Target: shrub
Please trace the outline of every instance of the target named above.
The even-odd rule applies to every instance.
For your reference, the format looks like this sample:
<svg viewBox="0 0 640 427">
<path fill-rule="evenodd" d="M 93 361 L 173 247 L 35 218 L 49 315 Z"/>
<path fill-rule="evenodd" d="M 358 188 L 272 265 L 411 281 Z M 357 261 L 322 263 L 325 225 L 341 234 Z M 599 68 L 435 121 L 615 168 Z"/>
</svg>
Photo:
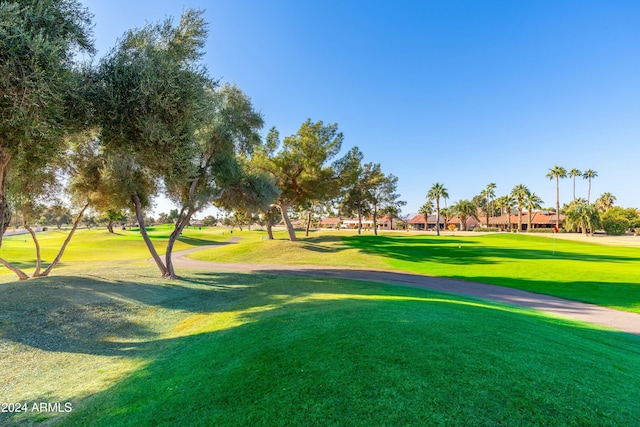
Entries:
<svg viewBox="0 0 640 427">
<path fill-rule="evenodd" d="M 616 217 L 608 217 L 603 219 L 603 227 L 607 235 L 621 235 L 625 233 L 630 227 L 630 221 L 622 216 Z"/>
<path fill-rule="evenodd" d="M 496 232 L 500 231 L 500 229 L 496 227 L 476 227 L 472 230 L 475 232 Z"/>
<path fill-rule="evenodd" d="M 533 233 L 554 233 L 554 228 L 533 228 L 530 230 L 528 230 L 528 232 Z M 566 231 L 567 230 L 561 229 L 559 229 L 559 233 L 565 233 Z"/>
</svg>

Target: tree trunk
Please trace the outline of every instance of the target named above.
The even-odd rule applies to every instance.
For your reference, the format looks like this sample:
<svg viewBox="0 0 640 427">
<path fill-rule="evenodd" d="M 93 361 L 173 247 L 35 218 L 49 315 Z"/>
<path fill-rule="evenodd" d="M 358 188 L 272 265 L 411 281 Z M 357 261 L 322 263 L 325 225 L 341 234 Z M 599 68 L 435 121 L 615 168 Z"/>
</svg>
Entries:
<svg viewBox="0 0 640 427">
<path fill-rule="evenodd" d="M 72 228 L 64 242 L 59 252 L 56 257 L 53 261 L 38 277 L 45 277 L 49 275 L 51 271 L 55 268 L 61 259 L 67 246 L 76 230 L 83 216 L 86 209 L 88 208 L 89 204 L 87 203 L 82 209 L 75 220 Z"/>
<path fill-rule="evenodd" d="M 439 198 L 436 198 L 436 226 L 435 224 L 436 230 L 436 235 L 439 236 L 440 236 L 440 225 L 439 223 L 440 219 L 440 215 Z"/>
<path fill-rule="evenodd" d="M 286 203 L 282 202 L 279 205 L 279 207 L 289 235 L 290 241 L 297 241 L 297 238 L 295 234 L 295 231 L 289 218 L 287 213 L 288 207 Z"/>
<path fill-rule="evenodd" d="M 378 206 L 374 205 L 373 214 L 373 225 L 374 235 L 378 236 L 377 227 L 377 207 Z"/>
<path fill-rule="evenodd" d="M 141 234 L 146 245 L 155 262 L 161 273 L 161 276 L 163 277 L 167 274 L 167 269 L 162 260 L 158 254 L 151 241 L 147 233 L 144 225 L 144 221 L 142 209 L 140 199 L 135 191 L 132 195 L 132 202 L 134 203 L 136 216 L 140 229 Z"/>
<path fill-rule="evenodd" d="M 487 200 L 486 218 L 486 227 L 489 228 L 489 222 L 490 206 L 490 202 L 491 201 Z"/>
<path fill-rule="evenodd" d="M 359 206 L 358 211 L 358 235 L 361 235 L 362 223 L 362 212 Z"/>
<path fill-rule="evenodd" d="M 0 258 L 0 263 L 3 265 L 18 276 L 20 280 L 26 280 L 30 277 L 28 275 L 18 268 L 14 266 L 13 265 L 2 258 Z"/>
<path fill-rule="evenodd" d="M 266 226 L 267 230 L 268 240 L 274 240 L 272 226 L 273 228 L 273 224 L 274 214 L 270 207 L 266 214 L 266 221 L 267 219 Z"/>
<path fill-rule="evenodd" d="M 559 182 L 559 178 L 560 177 L 556 176 L 556 228 L 559 229 Z"/>
<path fill-rule="evenodd" d="M 110 220 L 107 225 L 108 232 L 110 233 L 114 233 L 113 225 L 113 221 Z"/>
<path fill-rule="evenodd" d="M 306 230 L 305 235 L 307 238 L 309 235 L 309 233 L 311 221 L 312 215 L 310 210 L 308 213 L 308 214 L 306 226 Z"/>
<path fill-rule="evenodd" d="M 29 226 L 27 225 L 26 220 L 23 225 L 26 230 L 30 233 L 35 246 L 36 252 L 36 265 L 35 270 L 33 274 L 33 277 L 37 277 L 40 275 L 41 265 L 41 259 L 40 246 L 35 233 L 33 229 Z"/>
<path fill-rule="evenodd" d="M 6 196 L 6 189 L 8 168 L 11 158 L 10 154 L 6 153 L 7 152 L 0 147 L 0 248 L 2 244 L 2 239 L 9 225 L 11 218 Z M 20 280 L 24 280 L 22 276 Z"/>
<path fill-rule="evenodd" d="M 169 239 L 167 243 L 165 257 L 166 271 L 163 275 L 164 278 L 171 279 L 175 279 L 179 277 L 175 273 L 171 257 L 172 257 L 172 253 L 175 242 L 181 234 L 184 229 L 189 223 L 192 216 L 195 212 L 189 209 L 184 217 L 180 220 L 176 222 L 176 227 L 171 234 Z"/>
<path fill-rule="evenodd" d="M 520 233 L 522 230 L 522 211 L 519 205 L 518 210 L 518 228 L 517 232 Z"/>
</svg>

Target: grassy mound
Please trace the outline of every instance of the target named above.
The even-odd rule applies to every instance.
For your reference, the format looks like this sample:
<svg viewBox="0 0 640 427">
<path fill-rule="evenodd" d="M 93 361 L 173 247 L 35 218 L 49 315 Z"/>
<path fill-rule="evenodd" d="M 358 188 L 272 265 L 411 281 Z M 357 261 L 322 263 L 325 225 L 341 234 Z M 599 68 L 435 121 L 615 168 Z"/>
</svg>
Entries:
<svg viewBox="0 0 640 427">
<path fill-rule="evenodd" d="M 74 411 L 57 419 L 61 425 L 426 425 L 524 425 L 632 425 L 640 414 L 640 338 L 544 316 L 527 310 L 397 286 L 351 281 L 256 275 L 191 273 L 182 281 L 169 284 L 140 276 L 138 282 L 56 277 L 24 284 L 30 292 L 48 292 L 51 301 L 38 303 L 45 319 L 64 312 L 68 318 L 57 327 L 42 328 L 55 334 L 56 328 L 68 328 L 64 335 L 78 338 L 43 352 L 49 341 L 20 342 L 28 326 L 15 321 L 19 311 L 3 324 L 3 340 L 21 348 L 22 383 L 32 381 L 29 390 L 32 396 L 53 396 L 74 401 Z M 39 365 L 61 356 L 76 359 L 72 365 L 61 367 L 46 380 L 30 377 L 28 360 Z M 69 396 L 70 385 L 85 372 L 104 379 L 101 385 Z M 125 313 L 127 322 L 109 317 L 111 304 L 118 313 Z M 94 322 L 94 333 L 69 333 L 76 327 L 81 329 Z M 94 308 L 100 301 L 100 311 L 81 309 L 80 300 Z M 18 292 L 12 283 L 3 289 Z M 15 392 L 12 399 L 24 399 Z"/>
</svg>

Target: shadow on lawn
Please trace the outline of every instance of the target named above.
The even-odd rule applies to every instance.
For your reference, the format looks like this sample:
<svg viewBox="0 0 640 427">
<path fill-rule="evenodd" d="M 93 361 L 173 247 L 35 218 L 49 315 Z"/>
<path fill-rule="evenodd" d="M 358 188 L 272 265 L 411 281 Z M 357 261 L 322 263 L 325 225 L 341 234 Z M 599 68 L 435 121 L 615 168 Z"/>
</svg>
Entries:
<svg viewBox="0 0 640 427">
<path fill-rule="evenodd" d="M 215 313 L 269 305 L 287 298 L 304 297 L 318 292 L 349 293 L 337 279 L 353 278 L 362 280 L 417 285 L 421 285 L 410 280 L 424 280 L 424 287 L 432 288 L 432 283 L 445 283 L 438 291 L 465 294 L 464 281 L 459 288 L 451 288 L 447 279 L 392 273 L 358 271 L 363 277 L 354 277 L 354 270 L 338 269 L 325 269 L 320 272 L 296 268 L 281 271 L 265 271 L 260 274 L 249 274 L 206 272 L 190 272 L 182 280 L 166 281 L 145 277 L 128 280 L 109 280 L 98 277 L 65 276 L 44 278 L 1 285 L 2 298 L 0 302 L 0 339 L 22 344 L 48 351 L 106 355 L 142 356 L 162 344 L 164 331 L 153 322 L 167 325 L 173 321 L 161 318 L 172 315 L 184 317 L 184 312 L 199 314 Z M 610 298 L 611 303 L 623 307 L 629 307 L 640 303 L 636 284 L 601 283 L 594 286 L 624 289 L 617 300 Z M 593 284 L 582 282 L 562 284 L 576 295 Z M 537 290 L 555 285 L 547 282 L 529 281 L 519 288 Z M 357 287 L 367 294 L 369 288 L 380 289 L 378 284 L 360 282 Z M 396 286 L 384 288 L 385 293 L 401 295 L 408 291 Z M 478 277 L 473 280 L 496 283 L 495 278 Z M 308 276 L 291 279 L 291 275 Z M 368 273 L 379 274 L 373 279 Z M 157 311 L 158 307 L 169 311 Z"/>
<path fill-rule="evenodd" d="M 498 262 L 492 258 L 519 260 L 546 259 L 583 261 L 592 262 L 610 262 L 619 263 L 640 261 L 640 257 L 614 256 L 603 254 L 591 254 L 575 251 L 569 251 L 553 250 L 551 242 L 546 243 L 542 249 L 540 243 L 532 243 L 532 248 L 525 249 L 520 247 L 514 248 L 490 246 L 479 240 L 470 238 L 461 239 L 444 236 L 439 238 L 430 236 L 420 237 L 380 236 L 347 236 L 342 239 L 345 245 L 359 250 L 365 253 L 410 262 L 419 262 L 426 261 L 442 263 L 463 265 L 472 264 L 494 264 Z"/>
<path fill-rule="evenodd" d="M 91 277 L 67 276 L 39 278 L 23 282 L 14 282 L 1 285 L 2 298 L 0 302 L 0 340 L 7 340 L 48 351 L 81 353 L 99 355 L 126 355 L 133 356 L 145 353 L 163 333 L 149 327 L 146 319 L 157 315 L 156 307 L 197 313 L 221 310 L 243 296 L 245 287 L 228 285 L 238 281 L 237 275 L 189 279 L 198 288 L 190 286 L 188 281 L 169 282 L 158 279 L 149 283 L 142 283 L 132 280 L 109 280 Z"/>
<path fill-rule="evenodd" d="M 289 286 L 281 276 L 244 275 L 209 273 L 197 273 L 190 276 L 188 283 L 211 286 L 212 298 L 220 297 L 220 284 L 258 287 L 247 301 L 216 308 L 220 311 L 244 311 L 242 322 L 223 332 L 208 332 L 164 340 L 167 351 L 157 354 L 140 375 L 133 375 L 87 402 L 88 407 L 68 415 L 72 424 L 81 416 L 99 420 L 103 425 L 116 425 L 142 416 L 156 406 L 166 408 L 181 407 L 184 402 L 198 402 L 206 395 L 206 405 L 194 406 L 198 413 L 190 415 L 190 411 L 154 411 L 154 424 L 191 424 L 205 416 L 209 423 L 223 425 L 242 424 L 242 414 L 250 410 L 255 415 L 276 417 L 286 410 L 292 424 L 308 424 L 309 408 L 300 406 L 309 402 L 319 405 L 318 418 L 331 412 L 335 420 L 361 419 L 357 401 L 366 401 L 368 408 L 404 402 L 402 390 L 410 383 L 406 404 L 427 401 L 434 394 L 422 384 L 444 378 L 438 391 L 445 392 L 448 384 L 459 383 L 475 394 L 465 381 L 480 372 L 491 372 L 492 364 L 504 360 L 511 362 L 505 369 L 515 372 L 511 377 L 525 380 L 495 385 L 505 403 L 513 394 L 523 401 L 535 399 L 541 388 L 553 396 L 559 386 L 579 388 L 586 380 L 593 395 L 611 396 L 607 407 L 616 408 L 616 381 L 606 382 L 597 380 L 610 372 L 619 379 L 637 382 L 637 378 L 610 368 L 610 363 L 627 367 L 639 348 L 628 344 L 640 342 L 622 334 L 593 330 L 562 320 L 541 318 L 541 329 L 528 313 L 514 311 L 489 304 L 468 304 L 444 294 L 430 293 L 399 287 L 382 287 L 377 284 L 347 283 L 315 278 L 298 279 Z M 574 364 L 577 386 L 569 381 L 542 382 L 535 387 L 522 387 L 535 369 L 538 375 L 567 372 L 566 357 L 573 357 L 562 338 L 582 343 L 603 339 L 610 347 L 613 342 L 629 357 L 616 355 L 610 361 L 597 352 L 600 363 Z M 560 396 L 563 421 L 574 421 L 586 411 L 572 409 L 576 403 L 569 397 Z M 380 384 L 380 378 L 386 379 L 385 390 L 398 390 L 394 394 L 359 392 L 358 387 L 369 390 Z M 340 407 L 354 408 L 355 413 L 336 414 L 331 404 L 335 399 L 326 396 L 339 396 Z M 495 362 L 474 366 L 476 357 L 493 351 Z M 259 424 L 278 424 L 278 418 L 257 418 Z M 397 383 L 387 375 L 391 368 L 402 373 Z M 415 423 L 424 422 L 423 409 L 414 411 Z M 380 410 L 379 423 L 390 422 L 385 411 Z M 451 375 L 430 376 L 431 371 L 449 371 Z M 224 418 L 231 412 L 237 413 L 234 423 Z M 458 412 L 444 407 L 443 417 Z M 335 299 L 323 299 L 322 294 L 338 294 Z M 546 356 L 563 350 L 563 357 Z M 540 331 L 543 338 L 526 334 Z M 416 386 L 407 378 L 417 377 Z M 262 307 L 273 307 L 268 310 L 250 310 Z M 239 292 L 237 287 L 224 292 Z M 273 412 L 271 404 L 280 409 Z"/>
<path fill-rule="evenodd" d="M 397 286 L 386 286 L 369 282 L 348 282 L 319 277 L 296 278 L 273 274 L 241 274 L 198 271 L 185 273 L 185 279 L 168 282 L 144 277 L 120 280 L 76 276 L 44 278 L 27 282 L 0 285 L 0 344 L 6 340 L 50 351 L 112 356 L 147 357 L 153 359 L 141 375 L 135 375 L 114 387 L 115 395 L 107 391 L 105 396 L 110 405 L 118 405 L 124 409 L 141 407 L 131 402 L 147 399 L 149 379 L 161 390 L 173 389 L 161 399 L 192 393 L 209 393 L 217 381 L 212 378 L 232 363 L 237 348 L 224 342 L 240 334 L 246 338 L 240 341 L 248 354 L 270 351 L 282 358 L 282 366 L 300 370 L 287 347 L 279 346 L 280 340 L 295 349 L 298 342 L 308 342 L 318 337 L 327 340 L 314 350 L 344 346 L 343 355 L 371 359 L 367 369 L 386 369 L 375 356 L 376 351 L 387 346 L 389 341 L 405 335 L 404 325 L 418 330 L 416 337 L 437 333 L 441 343 L 454 334 L 458 343 L 473 342 L 480 337 L 496 345 L 492 338 L 506 331 L 502 327 L 513 322 L 479 322 L 475 317 L 493 313 L 530 324 L 530 314 L 488 303 L 464 304 L 476 300 Z M 232 324 L 234 334 L 211 332 L 168 339 L 152 320 L 172 314 L 157 308 L 172 310 L 180 314 L 163 326 L 170 329 L 185 316 L 184 311 L 195 314 L 238 313 L 239 324 Z M 625 344 L 630 342 L 625 334 L 593 330 L 583 325 L 552 318 L 536 317 L 544 325 L 592 338 L 596 335 L 618 335 Z M 198 380 L 181 382 L 195 369 L 201 373 Z M 254 342 L 251 337 L 266 333 L 274 338 Z M 355 339 L 349 321 L 360 322 Z M 461 311 L 450 312 L 442 307 L 460 307 Z M 324 359 L 320 353 L 319 361 L 334 359 L 335 353 Z M 404 318 L 405 312 L 419 317 L 418 321 L 412 317 Z M 353 381 L 357 382 L 360 371 L 355 370 Z M 182 359 L 195 358 L 194 362 L 184 363 Z M 246 372 L 260 375 L 259 369 Z M 461 363 L 467 363 L 462 350 Z M 348 270 L 335 269 L 338 275 Z M 242 386 L 249 386 L 252 381 L 244 381 Z M 337 324 L 342 332 L 335 334 Z M 215 347 L 212 340 L 221 340 Z M 127 417 L 128 409 L 120 415 Z M 407 360 L 408 367 L 415 360 Z M 468 340 L 458 338 L 468 335 Z"/>
</svg>

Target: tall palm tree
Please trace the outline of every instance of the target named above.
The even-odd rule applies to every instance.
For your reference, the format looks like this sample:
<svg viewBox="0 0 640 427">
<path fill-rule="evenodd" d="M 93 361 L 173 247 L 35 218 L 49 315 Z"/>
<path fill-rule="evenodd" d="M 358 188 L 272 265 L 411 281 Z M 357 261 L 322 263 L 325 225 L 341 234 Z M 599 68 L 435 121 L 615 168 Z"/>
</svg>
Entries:
<svg viewBox="0 0 640 427">
<path fill-rule="evenodd" d="M 606 192 L 605 191 L 596 201 L 596 205 L 605 212 L 609 210 L 617 199 L 616 198 L 612 193 Z"/>
<path fill-rule="evenodd" d="M 582 175 L 584 179 L 588 179 L 588 192 L 587 203 L 590 203 L 590 197 L 591 183 L 591 179 L 597 177 L 598 175 L 596 171 L 589 169 L 588 169 Z"/>
<path fill-rule="evenodd" d="M 440 198 L 449 198 L 448 191 L 442 184 L 437 182 L 431 188 L 428 192 L 426 197 L 431 200 L 435 200 L 436 206 L 436 233 L 439 237 L 440 233 Z"/>
<path fill-rule="evenodd" d="M 487 211 L 486 226 L 489 227 L 489 214 L 491 211 L 491 216 L 493 216 L 493 200 L 495 197 L 495 193 L 496 185 L 495 183 L 491 183 L 486 186 L 481 195 L 487 199 Z M 491 204 L 488 202 L 492 202 Z"/>
<path fill-rule="evenodd" d="M 433 212 L 434 208 L 433 201 L 431 200 L 427 200 L 427 202 L 421 206 L 418 213 L 422 215 L 423 215 L 425 223 L 425 231 L 429 230 L 428 229 L 428 219 L 430 215 Z"/>
<path fill-rule="evenodd" d="M 518 227 L 517 232 L 522 232 L 522 209 L 525 200 L 527 196 L 530 192 L 528 188 L 524 184 L 520 184 L 515 186 L 512 190 L 511 195 L 516 201 L 517 205 L 518 219 Z"/>
<path fill-rule="evenodd" d="M 556 165 L 550 169 L 546 176 L 552 181 L 555 177 L 556 183 L 556 228 L 559 229 L 559 215 L 560 211 L 559 198 L 559 178 L 567 178 L 567 173 L 566 169 L 560 166 Z"/>
<path fill-rule="evenodd" d="M 532 211 L 535 209 L 540 209 L 543 202 L 541 198 L 534 193 L 529 192 L 527 196 L 524 201 L 525 206 L 528 211 L 528 226 L 527 231 L 530 231 L 532 226 L 531 222 L 532 218 Z"/>
<path fill-rule="evenodd" d="M 572 168 L 568 175 L 573 178 L 573 199 L 575 202 L 576 196 L 576 191 L 575 193 L 576 183 L 576 177 L 578 176 L 582 176 L 582 172 L 576 168 Z"/>
</svg>

